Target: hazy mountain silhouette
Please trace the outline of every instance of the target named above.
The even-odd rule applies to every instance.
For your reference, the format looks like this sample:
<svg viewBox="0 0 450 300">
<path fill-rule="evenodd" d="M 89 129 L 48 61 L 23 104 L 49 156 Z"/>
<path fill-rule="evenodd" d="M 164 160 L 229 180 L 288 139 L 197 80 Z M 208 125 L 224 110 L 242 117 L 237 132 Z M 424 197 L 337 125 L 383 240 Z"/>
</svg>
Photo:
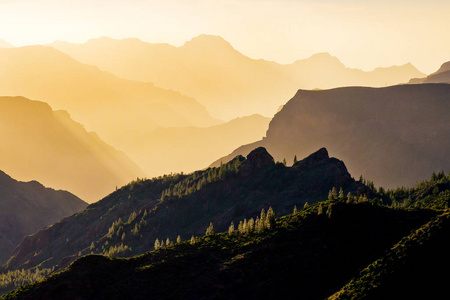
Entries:
<svg viewBox="0 0 450 300">
<path fill-rule="evenodd" d="M 73 121 L 66 111 L 53 111 L 47 103 L 32 101 L 22 97 L 0 97 L 0 138 L 3 142 L 0 151 L 0 168 L 15 178 L 22 180 L 37 180 L 47 186 L 71 191 L 85 200 L 89 202 L 98 200 L 116 187 L 124 184 L 143 174 L 141 170 L 124 154 L 116 150 L 101 140 L 95 133 L 87 132 L 83 126 Z"/>
<path fill-rule="evenodd" d="M 280 105 L 298 89 L 328 88 L 352 85 L 383 86 L 407 82 L 414 77 L 425 76 L 410 64 L 398 67 L 379 68 L 369 72 L 347 68 L 336 58 L 327 53 L 318 54 L 306 59 L 297 61 L 288 65 L 283 65 L 270 61 L 251 59 L 235 50 L 228 42 L 217 36 L 201 35 L 187 42 L 182 47 L 176 47 L 166 44 L 153 44 L 134 39 L 115 40 L 108 38 L 102 38 L 91 40 L 84 44 L 73 44 L 65 42 L 54 42 L 52 46 L 72 56 L 79 61 L 97 66 L 103 70 L 109 71 L 124 78 L 153 82 L 158 86 L 174 89 L 194 97 L 207 106 L 208 110 L 215 116 L 228 119 L 255 113 L 272 116 Z"/>
<path fill-rule="evenodd" d="M 87 204 L 69 192 L 63 191 L 57 191 L 50 188 L 46 188 L 36 181 L 26 182 L 18 182 L 0 170 L 0 264 L 3 264 L 11 255 L 14 249 L 25 236 L 33 233 L 42 229 L 46 226 L 53 224 L 62 218 L 82 210 L 86 208 Z"/>
<path fill-rule="evenodd" d="M 128 142 L 123 146 L 123 150 L 135 160 L 148 176 L 154 176 L 165 174 L 180 172 L 191 172 L 203 167 L 207 167 L 211 161 L 229 153 L 239 146 L 261 139 L 266 133 L 270 119 L 259 115 L 254 115 L 235 119 L 223 124 L 204 128 L 194 127 L 172 128 L 159 128 L 140 137 Z"/>
<path fill-rule="evenodd" d="M 426 83 L 450 83 L 450 61 L 445 63 L 439 68 L 439 70 L 434 73 L 431 74 L 425 78 L 414 78 L 409 81 L 409 83 L 413 84 Z"/>
<path fill-rule="evenodd" d="M 24 47 L 9 49 L 0 49 L 0 95 L 11 96 L 22 96 L 47 102 L 55 109 L 63 109 L 69 111 L 73 119 L 85 125 L 87 129 L 95 131 L 106 141 L 117 147 L 123 143 L 123 139 L 129 137 L 142 131 L 146 132 L 152 128 L 173 126 L 205 126 L 217 124 L 217 120 L 212 119 L 204 107 L 195 100 L 176 92 L 155 87 L 152 83 L 147 83 L 121 79 L 109 73 L 100 71 L 97 67 L 87 65 L 80 63 L 69 56 L 51 47 L 39 46 Z"/>
<path fill-rule="evenodd" d="M 225 231 L 233 220 L 237 226 L 240 220 L 258 216 L 262 208 L 267 209 L 271 205 L 276 213 L 281 215 L 291 212 L 295 204 L 302 208 L 306 202 L 311 204 L 326 198 L 332 187 L 342 187 L 345 193 L 360 194 L 367 193 L 368 189 L 361 183 L 356 181 L 351 177 L 342 161 L 328 156 L 327 150 L 323 148 L 300 161 L 294 167 L 287 167 L 280 163 L 276 164 L 270 154 L 263 148 L 253 150 L 246 158 L 238 156 L 231 162 L 220 167 L 192 173 L 188 175 L 174 175 L 132 182 L 109 195 L 100 201 L 90 205 L 87 209 L 26 238 L 17 248 L 6 266 L 10 270 L 37 266 L 62 268 L 80 256 L 89 253 L 102 253 L 115 256 L 126 256 L 143 253 L 154 248 L 155 239 L 169 237 L 174 241 L 179 234 L 184 240 L 194 235 L 203 235 L 209 223 L 213 221 L 215 230 Z"/>
<path fill-rule="evenodd" d="M 14 45 L 13 45 L 2 39 L 0 39 L 0 48 L 14 48 Z"/>
<path fill-rule="evenodd" d="M 273 154 L 275 159 L 280 161 L 285 158 L 290 163 L 295 155 L 302 156 L 318 147 L 325 146 L 334 155 L 344 159 L 350 172 L 356 176 L 362 175 L 372 180 L 378 185 L 386 187 L 408 186 L 424 178 L 424 174 L 429 174 L 434 171 L 446 170 L 450 169 L 450 161 L 447 154 L 450 150 L 450 124 L 447 119 L 450 114 L 450 84 L 424 84 L 422 85 L 404 85 L 382 88 L 350 87 L 318 91 L 299 90 L 296 94 L 271 121 L 265 139 L 239 148 L 226 157 L 218 160 L 212 165 L 216 166 L 231 159 L 237 155 L 245 155 L 257 146 L 264 146 Z"/>
</svg>

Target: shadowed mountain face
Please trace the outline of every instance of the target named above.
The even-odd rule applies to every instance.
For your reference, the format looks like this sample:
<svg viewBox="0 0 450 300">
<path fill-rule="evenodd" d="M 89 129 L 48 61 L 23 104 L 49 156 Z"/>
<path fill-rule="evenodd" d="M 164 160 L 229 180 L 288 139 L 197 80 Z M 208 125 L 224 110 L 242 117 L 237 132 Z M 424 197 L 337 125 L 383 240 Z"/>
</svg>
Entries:
<svg viewBox="0 0 450 300">
<path fill-rule="evenodd" d="M 46 101 L 54 108 L 67 110 L 76 121 L 80 122 L 90 130 L 97 132 L 104 140 L 118 147 L 136 134 L 150 130 L 160 126 L 164 127 L 191 126 L 207 126 L 218 122 L 211 118 L 206 109 L 195 100 L 173 91 L 157 88 L 151 83 L 147 83 L 121 79 L 109 73 L 100 71 L 98 68 L 80 63 L 69 56 L 50 47 L 38 46 L 31 46 L 11 49 L 0 49 L 0 95 L 9 96 L 21 96 Z"/>
<path fill-rule="evenodd" d="M 62 218 L 82 210 L 86 208 L 87 204 L 69 192 L 63 191 L 58 191 L 45 187 L 36 181 L 26 182 L 20 182 L 13 179 L 0 170 L 0 264 L 3 264 L 11 255 L 14 249 L 25 236 L 33 233 L 42 229 L 46 226 L 53 224 Z"/>
<path fill-rule="evenodd" d="M 87 132 L 82 125 L 73 121 L 66 111 L 53 111 L 48 104 L 19 97 L 0 97 L 0 138 L 3 142 L 0 151 L 0 165 L 3 171 L 20 180 L 37 180 L 47 186 L 71 191 L 89 202 L 96 201 L 118 186 L 122 185 L 143 174 L 141 170 L 125 155 L 104 142 L 94 133 Z"/>
<path fill-rule="evenodd" d="M 439 68 L 439 70 L 432 74 L 431 74 L 425 78 L 415 78 L 411 79 L 409 83 L 411 84 L 428 83 L 450 83 L 450 61 L 445 63 Z"/>
<path fill-rule="evenodd" d="M 123 187 L 96 203 L 90 205 L 87 209 L 25 239 L 17 248 L 6 267 L 11 270 L 36 266 L 61 268 L 66 266 L 81 255 L 92 253 L 125 256 L 140 254 L 153 249 L 156 238 L 175 240 L 179 234 L 184 240 L 192 236 L 203 235 L 209 223 L 214 222 L 215 231 L 225 231 L 233 220 L 237 226 L 240 220 L 254 218 L 259 215 L 262 208 L 267 209 L 271 205 L 277 214 L 281 215 L 291 212 L 295 204 L 301 208 L 306 201 L 311 204 L 326 198 L 333 187 L 342 187 L 345 193 L 362 194 L 367 192 L 367 188 L 350 176 L 343 162 L 335 158 L 329 158 L 327 150 L 323 148 L 291 167 L 287 167 L 282 164 L 275 164 L 271 155 L 262 147 L 251 152 L 247 158 L 240 156 L 220 167 L 195 172 L 189 175 L 175 175 L 133 182 Z"/>
<path fill-rule="evenodd" d="M 409 186 L 423 178 L 424 174 L 429 174 L 435 171 L 450 169 L 448 154 L 450 150 L 450 124 L 447 119 L 450 114 L 450 84 L 424 84 L 422 85 L 406 85 L 383 88 L 374 88 L 352 87 L 318 91 L 299 90 L 296 94 L 271 121 L 267 135 L 262 141 L 241 147 L 228 156 L 217 161 L 212 165 L 219 165 L 221 161 L 225 162 L 240 154 L 245 155 L 257 146 L 264 146 L 273 154 L 275 159 L 280 161 L 285 158 L 291 162 L 295 154 L 300 157 L 323 145 L 335 156 L 343 158 L 352 174 L 361 175 L 384 187 Z"/>
<path fill-rule="evenodd" d="M 161 174 L 165 174 L 181 172 L 191 172 L 203 167 L 207 167 L 211 161 L 229 153 L 237 147 L 247 143 L 261 139 L 266 133 L 270 119 L 259 115 L 254 115 L 235 119 L 223 124 L 204 128 L 194 127 L 172 128 L 159 128 L 146 134 L 139 138 L 129 142 L 123 146 L 124 151 L 135 160 L 148 176 L 157 176 Z"/>
<path fill-rule="evenodd" d="M 196 98 L 205 105 L 214 116 L 226 119 L 257 113 L 271 117 L 280 105 L 298 89 L 328 88 L 351 85 L 382 86 L 407 82 L 412 78 L 425 76 L 410 64 L 385 68 L 379 68 L 369 72 L 347 68 L 336 58 L 324 52 L 288 65 L 283 65 L 270 61 L 250 59 L 237 51 L 226 41 L 217 36 L 201 35 L 179 47 L 163 44 L 152 44 L 143 42 L 137 39 L 116 40 L 108 38 L 102 38 L 91 40 L 84 44 L 73 44 L 65 42 L 54 42 L 52 46 L 70 55 L 81 62 L 93 65 L 127 79 L 153 82 L 155 85 L 176 90 Z"/>
</svg>

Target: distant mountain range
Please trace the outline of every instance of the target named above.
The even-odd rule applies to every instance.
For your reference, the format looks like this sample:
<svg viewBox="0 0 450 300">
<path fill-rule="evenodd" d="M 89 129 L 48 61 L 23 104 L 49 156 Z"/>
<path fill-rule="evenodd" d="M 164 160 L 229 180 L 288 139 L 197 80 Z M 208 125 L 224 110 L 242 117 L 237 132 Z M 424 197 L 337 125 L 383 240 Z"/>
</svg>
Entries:
<svg viewBox="0 0 450 300">
<path fill-rule="evenodd" d="M 266 210 L 271 206 L 278 216 L 291 212 L 296 204 L 300 209 L 306 202 L 312 204 L 325 199 L 332 188 L 342 188 L 345 194 L 361 195 L 370 193 L 366 186 L 351 177 L 342 161 L 328 157 L 327 149 L 321 149 L 291 167 L 287 167 L 280 163 L 276 164 L 270 154 L 262 147 L 251 152 L 246 158 L 239 156 L 232 161 L 219 167 L 195 172 L 188 175 L 174 175 L 145 180 L 134 181 L 114 192 L 100 201 L 90 205 L 84 210 L 24 239 L 6 264 L 7 270 L 28 269 L 33 267 L 61 269 L 80 256 L 91 253 L 98 253 L 113 256 L 127 256 L 141 254 L 154 248 L 155 238 L 175 240 L 179 234 L 184 241 L 194 235 L 203 235 L 210 222 L 214 223 L 215 231 L 225 231 L 233 220 L 238 227 L 239 222 L 259 215 L 262 208 Z"/>
<path fill-rule="evenodd" d="M 261 139 L 266 133 L 270 119 L 259 115 L 253 115 L 234 119 L 226 123 L 209 127 L 181 127 L 159 128 L 142 135 L 142 136 L 123 145 L 122 147 L 130 157 L 134 159 L 149 177 L 165 174 L 181 172 L 191 172 L 203 167 L 207 167 L 213 160 L 230 152 L 241 145 Z"/>
<path fill-rule="evenodd" d="M 207 126 L 220 123 L 209 115 L 205 107 L 192 98 L 184 96 L 178 92 L 157 88 L 151 83 L 147 83 L 122 79 L 107 72 L 100 71 L 97 67 L 82 64 L 69 56 L 51 47 L 39 46 L 24 47 L 7 49 L 0 49 L 0 95 L 7 96 L 21 96 L 46 102 L 56 109 L 63 109 L 69 111 L 73 119 L 85 125 L 88 130 L 97 132 L 105 141 L 118 147 L 134 136 L 158 127 Z"/>
<path fill-rule="evenodd" d="M 0 264 L 5 263 L 21 240 L 27 235 L 34 233 L 54 223 L 67 216 L 86 208 L 88 204 L 67 191 L 57 191 L 50 188 L 46 188 L 36 181 L 24 182 L 20 182 L 15 180 L 0 170 Z"/>
<path fill-rule="evenodd" d="M 265 138 L 260 141 L 238 148 L 229 155 L 216 161 L 212 166 L 217 166 L 232 159 L 237 155 L 245 155 L 258 146 L 266 147 L 278 161 L 286 160 L 291 163 L 295 156 L 300 157 L 324 145 L 335 156 L 342 158 L 346 163 L 351 174 L 363 176 L 386 188 L 394 188 L 398 186 L 410 186 L 423 178 L 424 174 L 450 169 L 450 161 L 447 156 L 450 151 L 450 124 L 447 119 L 450 114 L 450 84 L 420 84 L 418 85 L 402 85 L 383 88 L 349 87 L 328 90 L 314 91 L 299 90 L 296 94 L 271 121 Z"/>
<path fill-rule="evenodd" d="M 450 83 L 450 61 L 445 63 L 439 68 L 439 70 L 434 73 L 431 74 L 425 78 L 414 78 L 409 81 L 409 83 L 413 84 L 426 83 Z"/>
<path fill-rule="evenodd" d="M 227 119 L 256 113 L 271 117 L 281 105 L 299 89 L 330 88 L 344 86 L 384 86 L 407 82 L 411 79 L 426 76 L 410 64 L 385 68 L 378 68 L 369 72 L 356 69 L 347 68 L 336 58 L 327 53 L 316 54 L 307 59 L 300 60 L 288 65 L 283 65 L 270 61 L 251 59 L 238 52 L 226 41 L 219 36 L 201 35 L 187 42 L 182 47 L 176 47 L 166 44 L 156 44 L 146 43 L 136 39 L 115 40 L 110 38 L 102 38 L 91 40 L 84 44 L 73 44 L 66 42 L 54 42 L 51 46 L 70 55 L 81 62 L 97 66 L 101 69 L 127 79 L 153 82 L 157 86 L 176 90 L 195 98 L 205 105 L 215 117 Z"/>
<path fill-rule="evenodd" d="M 96 201 L 112 191 L 117 187 L 127 183 L 139 176 L 143 177 L 143 171 L 123 153 L 115 149 L 101 140 L 95 133 L 89 132 L 80 124 L 72 120 L 66 111 L 55 111 L 46 103 L 31 100 L 21 97 L 0 97 L 0 138 L 2 142 L 0 149 L 0 168 L 15 178 L 22 180 L 37 180 L 47 186 L 71 191 L 86 201 L 91 202 Z"/>
</svg>

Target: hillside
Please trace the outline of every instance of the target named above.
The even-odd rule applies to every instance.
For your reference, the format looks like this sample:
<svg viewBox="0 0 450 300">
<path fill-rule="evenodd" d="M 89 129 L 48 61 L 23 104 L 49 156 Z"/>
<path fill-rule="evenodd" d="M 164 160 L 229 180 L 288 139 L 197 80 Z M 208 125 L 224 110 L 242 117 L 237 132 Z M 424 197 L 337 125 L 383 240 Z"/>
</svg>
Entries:
<svg viewBox="0 0 450 300">
<path fill-rule="evenodd" d="M 240 53 L 221 37 L 209 35 L 199 35 L 178 48 L 165 44 L 153 44 L 134 39 L 115 40 L 110 38 L 93 39 L 83 44 L 73 44 L 66 42 L 56 42 L 50 45 L 82 62 L 97 66 L 101 69 L 127 79 L 153 82 L 158 86 L 179 91 L 195 98 L 205 105 L 215 117 L 229 120 L 238 116 L 250 115 L 256 113 L 271 117 L 282 104 L 298 89 L 329 88 L 349 85 L 382 86 L 408 82 L 412 78 L 426 76 L 410 64 L 376 69 L 370 72 L 347 68 L 336 58 L 327 53 L 321 53 L 288 65 L 284 65 L 269 61 L 252 59 Z"/>
<path fill-rule="evenodd" d="M 343 162 L 334 158 L 329 158 L 326 149 L 321 149 L 302 160 L 292 167 L 287 167 L 280 163 L 276 164 L 264 148 L 257 148 L 246 157 L 238 156 L 231 162 L 220 167 L 199 171 L 186 175 L 181 174 L 156 178 L 149 180 L 138 180 L 117 190 L 97 203 L 92 204 L 83 211 L 59 222 L 48 228 L 28 237 L 19 245 L 6 265 L 8 270 L 25 269 L 36 266 L 59 269 L 66 266 L 80 256 L 89 253 L 98 253 L 114 256 L 127 256 L 141 254 L 153 249 L 155 238 L 175 240 L 179 234 L 183 239 L 204 234 L 206 228 L 210 222 L 214 222 L 214 228 L 219 231 L 225 231 L 233 220 L 237 225 L 240 220 L 258 216 L 260 211 L 272 206 L 278 216 L 291 212 L 294 206 L 302 207 L 307 202 L 311 204 L 326 198 L 330 189 L 341 187 L 345 193 L 361 195 L 369 192 L 365 186 L 351 178 Z"/>
<path fill-rule="evenodd" d="M 265 299 L 269 298 L 284 299 L 324 299 L 351 278 L 353 274 L 380 256 L 400 239 L 431 219 L 437 213 L 430 211 L 404 211 L 379 207 L 368 203 L 350 204 L 344 202 L 328 201 L 276 220 L 272 227 L 263 231 L 236 232 L 211 235 L 185 242 L 178 243 L 131 259 L 113 259 L 101 256 L 86 256 L 79 259 L 61 272 L 41 282 L 28 286 L 6 295 L 3 299 L 69 299 L 75 296 L 84 299 Z"/>
<path fill-rule="evenodd" d="M 450 267 L 447 257 L 450 249 L 448 239 L 450 232 L 450 213 L 446 211 L 404 238 L 379 259 L 375 261 L 364 269 L 339 291 L 327 299 L 339 299 L 436 299 L 440 298 L 447 293 L 447 275 L 442 271 Z"/>
<path fill-rule="evenodd" d="M 270 119 L 259 115 L 253 115 L 234 119 L 226 123 L 205 128 L 195 127 L 186 127 L 158 128 L 150 132 L 135 140 L 131 141 L 123 146 L 124 151 L 135 160 L 148 176 L 156 176 L 161 174 L 165 174 L 183 172 L 191 172 L 203 167 L 207 167 L 211 161 L 229 153 L 239 146 L 261 139 L 266 133 Z"/>
<path fill-rule="evenodd" d="M 46 103 L 31 100 L 21 97 L 0 97 L 0 138 L 3 142 L 0 148 L 0 165 L 2 170 L 17 179 L 27 181 L 36 180 L 47 186 L 70 191 L 88 202 L 97 201 L 116 187 L 122 185 L 143 174 L 141 170 L 124 154 L 102 141 L 95 133 L 89 132 L 80 124 L 73 121 L 68 113 L 64 111 L 55 111 Z"/>
<path fill-rule="evenodd" d="M 31 234 L 40 230 L 47 226 L 52 224 L 67 216 L 82 210 L 86 208 L 87 204 L 83 201 L 67 191 L 57 191 L 50 188 L 46 188 L 36 181 L 24 182 L 20 182 L 15 180 L 0 170 L 0 264 L 3 264 L 11 255 L 14 249 L 25 236 Z"/>
<path fill-rule="evenodd" d="M 7 96 L 19 96 L 45 101 L 55 109 L 67 110 L 71 115 L 73 119 L 85 125 L 88 130 L 97 132 L 103 140 L 122 150 L 121 146 L 131 139 L 140 134 L 159 127 L 207 126 L 219 123 L 210 116 L 205 108 L 194 99 L 174 91 L 159 88 L 150 83 L 122 79 L 107 72 L 100 71 L 97 67 L 82 64 L 69 56 L 51 47 L 39 46 L 24 47 L 7 49 L 0 49 L 0 95 Z"/>
<path fill-rule="evenodd" d="M 266 147 L 276 160 L 292 161 L 293 155 L 303 156 L 319 147 L 325 146 L 332 155 L 340 158 L 345 161 L 350 173 L 356 176 L 362 175 L 373 180 L 379 187 L 394 188 L 398 186 L 410 186 L 423 178 L 424 174 L 450 169 L 450 162 L 446 154 L 450 151 L 450 125 L 447 118 L 450 113 L 450 84 L 422 84 L 420 85 L 402 85 L 383 88 L 349 87 L 327 90 L 315 91 L 299 90 L 295 95 L 270 122 L 266 137 L 260 141 L 240 147 L 227 156 L 216 161 L 213 166 L 228 161 L 237 155 L 245 155 L 255 148 L 261 146 Z"/>
<path fill-rule="evenodd" d="M 450 61 L 443 64 L 442 65 L 437 71 L 431 74 L 424 78 L 414 78 L 409 81 L 410 84 L 429 83 L 450 83 Z"/>
</svg>

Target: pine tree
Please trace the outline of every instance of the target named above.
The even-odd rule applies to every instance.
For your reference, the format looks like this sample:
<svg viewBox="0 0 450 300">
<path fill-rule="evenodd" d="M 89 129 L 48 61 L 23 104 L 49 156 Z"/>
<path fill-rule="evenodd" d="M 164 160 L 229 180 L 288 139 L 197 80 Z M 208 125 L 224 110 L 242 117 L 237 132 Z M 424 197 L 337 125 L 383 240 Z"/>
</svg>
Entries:
<svg viewBox="0 0 450 300">
<path fill-rule="evenodd" d="M 297 207 L 298 206 L 294 205 L 293 214 L 296 214 L 298 212 Z"/>
<path fill-rule="evenodd" d="M 207 228 L 205 234 L 205 235 L 210 236 L 208 235 L 213 235 L 214 233 L 213 225 L 211 221 L 210 224 Z"/>
<path fill-rule="evenodd" d="M 235 229 L 234 222 L 232 221 L 228 229 L 228 234 L 230 234 L 230 235 L 234 233 Z"/>
<path fill-rule="evenodd" d="M 344 193 L 342 187 L 341 187 L 339 191 L 339 200 L 342 201 L 343 201 L 345 197 L 344 198 Z"/>
<path fill-rule="evenodd" d="M 253 218 L 252 218 L 248 221 L 247 226 L 248 232 L 250 232 L 254 230 L 254 226 L 255 222 Z"/>
<path fill-rule="evenodd" d="M 266 218 L 266 222 L 265 227 L 268 229 L 273 229 L 275 226 L 275 215 L 273 210 L 272 207 L 269 207 Z"/>
<path fill-rule="evenodd" d="M 337 192 L 335 187 L 333 187 L 331 191 L 333 201 L 335 199 L 337 199 Z"/>
<path fill-rule="evenodd" d="M 190 243 L 192 245 L 196 244 L 195 243 L 195 237 L 193 236 L 191 236 Z"/>
<path fill-rule="evenodd" d="M 307 202 L 305 202 L 303 209 L 305 209 L 309 207 L 309 203 Z"/>
<path fill-rule="evenodd" d="M 158 238 L 156 238 L 154 245 L 155 250 L 159 249 L 160 247 L 160 243 Z"/>
<path fill-rule="evenodd" d="M 169 246 L 171 243 L 170 239 L 168 237 L 166 240 L 166 246 Z"/>
<path fill-rule="evenodd" d="M 286 167 L 287 163 L 285 158 L 284 158 L 282 164 L 283 162 L 283 166 L 284 164 Z"/>
<path fill-rule="evenodd" d="M 177 237 L 177 243 L 181 243 L 181 238 L 179 234 Z"/>
<path fill-rule="evenodd" d="M 295 154 L 293 162 L 295 164 L 298 162 L 297 157 Z"/>
</svg>

